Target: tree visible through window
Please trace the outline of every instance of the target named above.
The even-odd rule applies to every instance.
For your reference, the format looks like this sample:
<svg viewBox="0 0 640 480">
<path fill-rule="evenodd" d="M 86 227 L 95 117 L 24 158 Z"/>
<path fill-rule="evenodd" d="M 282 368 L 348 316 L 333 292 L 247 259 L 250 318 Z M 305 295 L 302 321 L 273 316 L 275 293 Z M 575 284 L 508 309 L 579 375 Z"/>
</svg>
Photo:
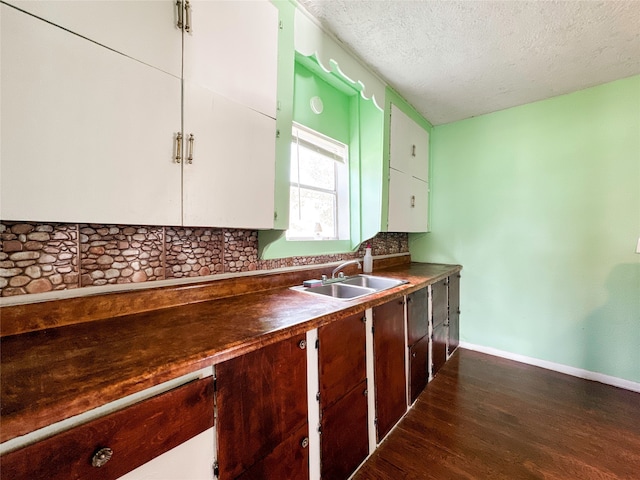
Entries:
<svg viewBox="0 0 640 480">
<path fill-rule="evenodd" d="M 295 240 L 332 240 L 349 238 L 349 191 L 347 146 L 333 139 L 298 124 L 294 123 L 291 148 L 290 193 L 290 222 L 285 238 Z"/>
</svg>

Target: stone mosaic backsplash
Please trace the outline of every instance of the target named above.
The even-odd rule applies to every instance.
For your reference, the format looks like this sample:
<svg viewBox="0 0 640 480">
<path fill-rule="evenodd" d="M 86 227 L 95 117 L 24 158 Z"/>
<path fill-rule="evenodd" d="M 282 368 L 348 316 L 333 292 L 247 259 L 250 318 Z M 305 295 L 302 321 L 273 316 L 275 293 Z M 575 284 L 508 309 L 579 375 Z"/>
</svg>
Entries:
<svg viewBox="0 0 640 480">
<path fill-rule="evenodd" d="M 362 257 L 367 242 L 363 242 L 358 252 L 264 260 L 258 259 L 258 231 L 252 230 L 74 224 L 4 222 L 0 223 L 0 296 L 4 297 L 111 284 L 137 283 L 176 278 L 200 277 L 225 273 L 261 271 L 287 267 L 322 264 Z M 380 233 L 370 241 L 374 256 L 409 252 L 407 233 Z"/>
</svg>

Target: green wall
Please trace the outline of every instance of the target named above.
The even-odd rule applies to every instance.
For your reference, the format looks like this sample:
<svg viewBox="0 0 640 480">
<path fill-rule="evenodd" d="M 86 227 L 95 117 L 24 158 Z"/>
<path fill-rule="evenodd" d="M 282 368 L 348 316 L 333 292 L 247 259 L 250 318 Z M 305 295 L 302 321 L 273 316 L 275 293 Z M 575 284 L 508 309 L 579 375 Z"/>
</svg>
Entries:
<svg viewBox="0 0 640 480">
<path fill-rule="evenodd" d="M 351 107 L 349 95 L 340 91 L 298 62 L 295 65 L 294 89 L 293 120 L 312 129 L 348 145 L 351 139 L 350 132 Z M 323 111 L 319 115 L 313 112 L 310 105 L 310 100 L 316 96 L 320 97 L 323 103 Z M 350 95 L 354 96 L 357 92 L 353 91 Z"/>
<path fill-rule="evenodd" d="M 350 168 L 359 170 L 359 161 L 357 145 L 352 146 L 352 130 L 357 134 L 357 125 L 352 125 L 352 97 L 357 97 L 356 90 L 340 89 L 324 80 L 318 75 L 301 63 L 304 62 L 313 68 L 313 60 L 300 57 L 295 63 L 294 74 L 294 91 L 292 109 L 293 113 L 292 120 L 346 144 L 350 145 Z M 340 253 L 351 251 L 351 244 L 350 240 L 319 241 L 286 241 L 282 231 L 260 232 L 261 258 L 278 258 L 319 254 Z M 310 99 L 316 96 L 320 97 L 323 102 L 323 111 L 318 115 L 311 110 Z M 280 187 L 280 192 L 286 195 L 288 206 L 289 178 L 289 171 L 286 170 L 286 183 Z"/>
<path fill-rule="evenodd" d="M 463 341 L 601 373 L 636 382 L 640 381 L 640 255 L 634 253 L 640 230 L 640 75 L 578 92 L 434 128 L 432 132 L 432 233 L 410 236 L 410 247 L 413 260 L 462 264 L 461 337 Z"/>
</svg>

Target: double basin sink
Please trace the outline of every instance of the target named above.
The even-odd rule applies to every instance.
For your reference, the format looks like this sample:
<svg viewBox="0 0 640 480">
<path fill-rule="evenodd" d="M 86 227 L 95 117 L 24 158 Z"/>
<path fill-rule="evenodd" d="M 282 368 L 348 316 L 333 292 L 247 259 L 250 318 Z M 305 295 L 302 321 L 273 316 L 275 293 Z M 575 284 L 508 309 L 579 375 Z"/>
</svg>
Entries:
<svg viewBox="0 0 640 480">
<path fill-rule="evenodd" d="M 342 279 L 333 279 L 316 286 L 302 286 L 290 287 L 294 290 L 302 292 L 345 300 L 350 300 L 408 283 L 406 280 L 402 280 L 368 275 L 356 275 Z"/>
</svg>

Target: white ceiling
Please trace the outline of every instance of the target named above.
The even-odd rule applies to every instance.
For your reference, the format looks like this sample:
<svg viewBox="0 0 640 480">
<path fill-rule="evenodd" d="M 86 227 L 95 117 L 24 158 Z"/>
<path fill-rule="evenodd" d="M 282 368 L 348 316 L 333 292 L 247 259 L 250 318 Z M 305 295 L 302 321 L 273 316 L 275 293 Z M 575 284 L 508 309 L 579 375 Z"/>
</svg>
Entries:
<svg viewBox="0 0 640 480">
<path fill-rule="evenodd" d="M 513 0 L 497 1 L 315 0 L 298 0 L 318 21 L 415 107 L 426 118 L 435 125 L 451 122 L 575 91 L 640 73 L 640 0 L 614 1 L 517 1 Z"/>
</svg>

